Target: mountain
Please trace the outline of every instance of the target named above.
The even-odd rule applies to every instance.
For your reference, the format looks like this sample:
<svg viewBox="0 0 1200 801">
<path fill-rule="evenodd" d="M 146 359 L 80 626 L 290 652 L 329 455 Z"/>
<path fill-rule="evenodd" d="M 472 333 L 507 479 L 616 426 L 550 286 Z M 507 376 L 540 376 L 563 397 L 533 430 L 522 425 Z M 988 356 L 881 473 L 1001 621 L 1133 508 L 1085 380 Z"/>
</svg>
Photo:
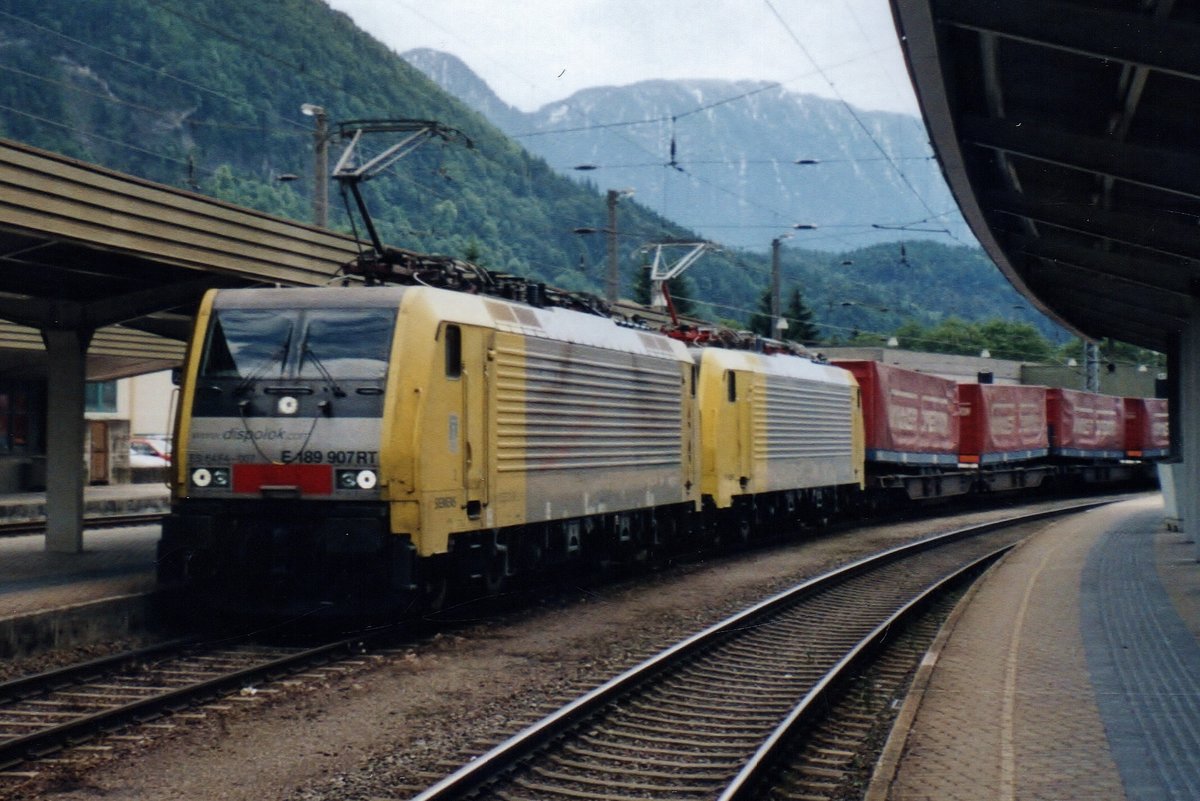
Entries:
<svg viewBox="0 0 1200 801">
<path fill-rule="evenodd" d="M 518 109 L 503 102 L 481 78 L 477 75 L 459 58 L 440 51 L 424 48 L 405 51 L 402 57 L 406 62 L 417 69 L 445 91 L 485 117 L 494 125 L 507 134 L 522 131 L 526 115 Z"/>
<path fill-rule="evenodd" d="M 579 236 L 573 229 L 604 224 L 606 211 L 604 194 L 555 174 L 543 160 L 525 150 L 321 0 L 275 0 L 266 4 L 229 0 L 0 0 L 0 135 L 170 185 L 197 191 L 268 212 L 306 220 L 311 207 L 314 121 L 300 110 L 311 103 L 328 111 L 331 165 L 348 143 L 337 121 L 408 119 L 436 120 L 461 132 L 449 141 L 433 138 L 362 187 L 381 237 L 390 245 L 474 259 L 490 268 L 536 277 L 571 290 L 600 288 L 604 238 Z M 662 234 L 685 236 L 689 233 L 634 202 L 622 208 L 627 224 Z M 362 221 L 348 215 L 333 185 L 330 225 L 363 233 Z M 403 134 L 369 134 L 360 145 L 360 160 L 396 144 Z M 633 262 L 626 257 L 626 286 L 632 286 Z"/>
<path fill-rule="evenodd" d="M 696 83 L 654 85 L 657 100 L 633 98 L 616 89 L 595 89 L 542 111 L 541 128 L 601 117 L 601 103 L 625 102 L 602 117 L 640 123 L 606 134 L 626 149 L 609 152 L 593 144 L 580 159 L 606 167 L 566 178 L 528 147 L 563 136 L 506 136 L 498 126 L 526 135 L 532 118 L 495 100 L 482 82 L 451 64 L 424 65 L 466 97 L 458 100 L 321 0 L 274 0 L 270 3 L 207 0 L 0 0 L 0 136 L 296 220 L 311 218 L 314 118 L 302 115 L 302 104 L 317 104 L 328 111 L 333 159 L 346 147 L 338 121 L 407 118 L 438 120 L 462 133 L 447 142 L 433 139 L 362 186 L 382 240 L 391 245 L 455 256 L 573 290 L 602 291 L 606 237 L 574 233 L 607 225 L 606 189 L 630 185 L 638 191 L 618 204 L 623 295 L 631 296 L 646 258 L 638 249 L 648 240 L 701 237 L 699 230 L 672 220 L 742 223 L 741 211 L 693 213 L 682 199 L 695 183 L 705 187 L 701 161 L 729 164 L 736 143 L 777 138 L 790 159 L 804 152 L 781 109 L 764 104 L 779 92 L 768 88 L 748 98 L 684 116 L 682 112 L 724 97 L 731 87 Z M 797 230 L 780 250 L 785 293 L 798 285 L 822 330 L 832 335 L 890 331 L 907 318 L 931 324 L 951 312 L 972 319 L 985 319 L 1022 302 L 977 248 L 936 241 L 883 244 L 851 250 L 859 241 L 830 226 L 814 231 Z M 778 220 L 746 240 L 759 252 L 730 247 L 707 255 L 687 274 L 682 292 L 702 314 L 743 325 L 759 305 L 772 271 L 761 241 L 785 233 Z M 901 117 L 869 118 L 891 148 L 914 125 Z M 349 216 L 334 191 L 330 206 L 330 226 L 362 234 L 362 222 Z M 372 134 L 361 144 L 369 157 L 398 142 L 399 135 Z M 873 182 L 884 207 L 901 206 L 892 177 Z M 802 97 L 790 113 L 835 116 L 836 109 Z M 670 146 L 671 119 L 641 122 L 674 113 L 678 170 L 660 166 Z M 778 167 L 780 184 L 835 164 Z M 830 223 L 833 204 L 819 200 L 808 219 Z M 634 158 L 657 166 L 624 174 L 608 172 Z M 847 251 L 817 250 L 830 232 Z M 713 229 L 726 244 L 746 228 Z M 853 162 L 848 173 L 871 174 L 871 162 Z M 727 114 L 736 105 L 755 109 L 758 117 Z M 760 169 L 748 155 L 741 174 Z M 633 178 L 649 174 L 660 183 L 636 183 Z M 574 164 L 572 155 L 554 155 L 559 164 Z M 1046 324 L 1026 311 L 1013 316 Z M 759 206 L 756 188 L 745 206 Z M 711 134 L 697 123 L 712 120 Z M 760 138 L 758 125 L 774 133 Z"/>
<path fill-rule="evenodd" d="M 608 187 L 634 187 L 641 202 L 713 240 L 737 247 L 765 251 L 771 239 L 798 224 L 817 226 L 817 230 L 796 234 L 796 245 L 839 251 L 881 242 L 915 239 L 974 244 L 931 154 L 922 122 L 912 115 L 856 110 L 838 101 L 791 92 L 776 84 L 744 81 L 648 81 L 627 86 L 586 89 L 528 114 L 506 105 L 457 56 L 425 49 L 401 54 L 415 67 L 564 174 Z"/>
</svg>

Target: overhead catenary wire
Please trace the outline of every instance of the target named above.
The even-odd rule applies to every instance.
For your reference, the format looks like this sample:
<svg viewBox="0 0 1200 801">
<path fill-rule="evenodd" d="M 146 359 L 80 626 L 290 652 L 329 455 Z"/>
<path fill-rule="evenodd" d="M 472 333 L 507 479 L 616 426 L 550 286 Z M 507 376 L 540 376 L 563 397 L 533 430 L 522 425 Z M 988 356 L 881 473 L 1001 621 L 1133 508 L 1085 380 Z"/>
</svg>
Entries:
<svg viewBox="0 0 1200 801">
<path fill-rule="evenodd" d="M 152 0 L 151 5 L 196 25 L 244 49 L 295 71 L 305 71 L 303 66 L 278 57 L 264 50 L 245 38 L 179 9 L 171 3 L 160 0 Z M 700 104 L 693 108 L 672 114 L 644 120 L 640 122 L 662 122 L 669 118 L 673 124 L 675 120 L 702 112 L 709 109 L 737 101 L 782 86 L 782 82 L 770 82 L 746 91 L 709 102 Z M 686 173 L 691 179 L 737 199 L 741 202 L 750 202 L 753 206 L 774 216 L 782 221 L 789 217 L 779 210 L 754 201 L 747 201 L 740 192 L 733 190 L 681 168 L 681 165 L 673 154 L 667 163 Z M 116 54 L 113 54 L 89 44 L 25 20 L 26 23 L 53 34 L 62 36 L 68 40 L 125 61 L 169 78 L 206 91 L 214 91 L 195 83 Z M 582 128 L 603 128 L 626 123 L 597 123 Z M 304 131 L 304 127 L 289 118 L 282 118 L 290 125 Z M 319 82 L 327 82 L 309 72 L 306 77 Z M 223 94 L 213 92 L 219 96 L 231 101 L 236 101 Z M 627 138 L 626 141 L 642 149 L 641 145 Z M 852 243 L 843 240 L 843 246 L 854 247 Z M 340 86 L 332 85 L 339 92 L 343 92 Z M 820 66 L 813 63 L 820 75 Z M 9 15 L 16 19 L 23 19 L 14 15 Z M 891 161 L 884 152 L 885 160 Z M 664 194 L 667 189 L 664 182 Z M 193 125 L 197 121 L 190 121 Z"/>
<path fill-rule="evenodd" d="M 116 58 L 150 72 L 157 76 L 176 81 L 232 103 L 236 103 L 253 108 L 253 104 L 243 98 L 234 98 L 198 83 L 172 74 L 167 70 L 142 63 L 111 52 L 27 20 L 23 21 L 45 32 L 94 50 L 112 58 Z M 244 37 L 222 29 L 217 25 L 199 20 L 162 0 L 153 0 L 151 5 L 165 12 L 173 14 L 192 23 L 201 24 L 204 29 L 231 42 L 236 46 L 288 68 L 299 70 L 303 67 L 265 52 Z M 753 89 L 706 103 L 669 115 L 672 120 L 690 116 L 715 107 L 735 102 L 782 86 L 783 81 L 764 84 Z M 686 162 L 676 156 L 671 159 L 690 180 L 707 185 L 742 202 L 743 194 L 686 169 L 700 161 Z M 304 136 L 312 135 L 308 127 L 270 109 L 259 108 L 258 112 L 274 114 L 288 126 L 287 130 L 273 129 L 288 135 Z M 113 144 L 130 148 L 164 160 L 191 168 L 189 163 L 165 154 L 160 154 L 134 144 L 108 139 Z M 852 243 L 836 235 L 818 235 L 805 238 L 806 243 L 831 239 L 842 242 L 846 247 L 855 247 Z M 306 72 L 306 77 L 311 80 L 329 85 L 343 96 L 350 97 L 354 95 L 310 72 Z M 747 201 L 783 221 L 790 218 L 778 209 L 752 201 Z M 189 125 L 203 124 L 218 127 L 232 127 L 213 120 L 188 120 Z M 116 97 L 106 97 L 106 101 L 120 103 L 131 108 L 143 108 Z M 87 134 L 64 123 L 43 119 L 41 121 Z M 295 192 L 300 198 L 306 195 L 299 187 L 289 187 L 289 191 Z M 434 195 L 441 198 L 450 197 L 450 193 L 435 190 Z M 232 178 L 240 183 L 245 181 L 238 175 L 233 173 Z M 212 175 L 212 170 L 200 169 L 202 173 Z M 21 20 L 18 16 L 1 12 L 15 19 Z M 885 160 L 875 157 L 871 157 L 872 161 Z M 831 164 L 836 159 L 824 159 Z M 410 228 L 409 233 L 419 233 Z M 836 226 L 822 226 L 830 229 Z M 410 176 L 403 176 L 407 181 Z M 851 162 L 855 159 L 844 159 Z"/>
<path fill-rule="evenodd" d="M 813 319 L 805 321 L 785 316 L 790 325 L 804 322 L 811 326 L 833 332 L 842 332 L 851 335 L 851 339 L 858 337 L 876 338 L 883 343 L 895 333 L 861 329 L 857 327 L 838 325 Z M 763 310 L 749 308 L 683 296 L 675 296 L 676 300 L 745 315 L 764 314 Z M 1014 351 L 1001 348 L 989 348 L 996 358 L 1008 358 L 1021 361 L 1040 362 L 1039 355 L 1025 351 Z M 944 349 L 936 352 L 953 353 L 957 343 L 926 337 L 906 337 L 904 341 Z M 1109 360 L 1119 364 L 1133 365 L 1133 362 L 1128 362 Z M 837 347 L 837 343 L 826 343 L 826 347 Z"/>
<path fill-rule="evenodd" d="M 771 0 L 762 0 L 789 37 L 822 77 L 847 112 L 884 158 L 888 160 L 897 175 L 908 190 L 932 216 L 936 212 L 930 207 L 922 194 L 917 190 L 908 177 L 894 162 L 890 155 L 870 130 L 861 117 L 848 102 L 820 64 L 815 60 L 800 38 L 779 12 Z M 954 240 L 959 241 L 952 233 L 947 232 Z"/>
</svg>

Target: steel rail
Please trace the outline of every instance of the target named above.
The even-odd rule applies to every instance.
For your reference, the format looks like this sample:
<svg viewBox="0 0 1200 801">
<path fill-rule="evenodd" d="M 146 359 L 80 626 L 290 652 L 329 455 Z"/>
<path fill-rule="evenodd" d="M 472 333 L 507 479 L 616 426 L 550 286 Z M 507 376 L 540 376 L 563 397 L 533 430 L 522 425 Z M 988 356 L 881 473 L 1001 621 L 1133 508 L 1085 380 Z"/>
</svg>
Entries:
<svg viewBox="0 0 1200 801">
<path fill-rule="evenodd" d="M 579 724 L 598 709 L 612 702 L 634 687 L 670 669 L 731 632 L 750 625 L 780 608 L 824 589 L 835 586 L 870 570 L 910 556 L 980 534 L 1107 505 L 1111 500 L 1082 503 L 967 527 L 928 537 L 860 559 L 783 591 L 697 633 L 622 673 L 509 738 L 413 797 L 412 801 L 447 801 L 464 797 L 491 781 L 553 739 Z"/>
<path fill-rule="evenodd" d="M 755 796 L 755 792 L 778 763 L 781 749 L 792 741 L 793 736 L 800 728 L 820 715 L 819 702 L 826 700 L 850 673 L 868 658 L 871 653 L 880 647 L 892 628 L 901 625 L 914 616 L 931 601 L 965 576 L 983 569 L 1016 546 L 1009 544 L 978 559 L 936 582 L 894 612 L 841 658 L 806 694 L 763 742 L 721 794 L 716 801 L 744 801 Z"/>
<path fill-rule="evenodd" d="M 87 715 L 19 737 L 0 742 L 0 769 L 5 769 L 83 742 L 100 733 L 131 723 L 142 722 L 227 692 L 250 681 L 326 661 L 339 651 L 355 649 L 364 642 L 363 636 L 326 644 L 218 676 L 198 683 L 175 689 Z"/>
<path fill-rule="evenodd" d="M 198 644 L 198 639 L 188 637 L 171 640 L 103 657 L 10 680 L 0 683 L 0 704 L 19 701 L 42 692 L 55 690 L 90 680 L 95 677 L 111 673 L 125 666 L 151 659 Z"/>
</svg>

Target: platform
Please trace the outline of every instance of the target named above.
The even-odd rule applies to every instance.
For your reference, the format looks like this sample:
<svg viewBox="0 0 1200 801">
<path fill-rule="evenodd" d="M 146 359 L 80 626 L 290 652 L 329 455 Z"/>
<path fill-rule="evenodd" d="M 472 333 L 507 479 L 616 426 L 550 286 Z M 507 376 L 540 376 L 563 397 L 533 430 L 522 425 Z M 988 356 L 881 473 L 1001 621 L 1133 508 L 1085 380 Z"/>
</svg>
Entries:
<svg viewBox="0 0 1200 801">
<path fill-rule="evenodd" d="M 44 534 L 0 536 L 0 658 L 22 655 L 43 648 L 123 634 L 142 625 L 148 614 L 147 596 L 155 588 L 155 550 L 159 535 L 159 524 L 88 529 L 83 533 L 83 553 L 65 554 L 46 552 Z M 85 489 L 86 515 L 103 517 L 169 511 L 168 491 L 161 485 L 92 486 Z M 0 520 L 11 522 L 44 520 L 45 495 L 30 493 L 0 496 Z"/>
<path fill-rule="evenodd" d="M 1146 801 L 1192 801 L 1200 797 L 1200 570 L 1193 545 L 1164 525 L 1161 497 L 1153 495 L 1108 506 L 1052 525 L 1020 546 L 988 573 L 959 606 L 921 667 L 868 797 L 873 801 L 1028 801 L 1072 799 Z"/>
</svg>

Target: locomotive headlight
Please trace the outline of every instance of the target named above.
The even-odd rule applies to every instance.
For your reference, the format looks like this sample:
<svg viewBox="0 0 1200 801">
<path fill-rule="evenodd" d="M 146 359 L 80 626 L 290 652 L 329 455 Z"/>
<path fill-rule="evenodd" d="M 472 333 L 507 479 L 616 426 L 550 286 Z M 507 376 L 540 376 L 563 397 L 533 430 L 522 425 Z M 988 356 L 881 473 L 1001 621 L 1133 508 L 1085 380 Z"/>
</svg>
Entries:
<svg viewBox="0 0 1200 801">
<path fill-rule="evenodd" d="M 230 473 L 229 468 L 207 468 L 201 467 L 192 471 L 191 476 L 191 482 L 193 486 L 200 488 L 206 488 L 211 486 L 215 488 L 227 488 L 230 484 Z"/>
<path fill-rule="evenodd" d="M 363 470 L 337 470 L 336 482 L 339 489 L 351 490 L 356 489 L 369 490 L 375 488 L 378 482 L 378 476 L 374 470 L 361 469 Z"/>
</svg>

